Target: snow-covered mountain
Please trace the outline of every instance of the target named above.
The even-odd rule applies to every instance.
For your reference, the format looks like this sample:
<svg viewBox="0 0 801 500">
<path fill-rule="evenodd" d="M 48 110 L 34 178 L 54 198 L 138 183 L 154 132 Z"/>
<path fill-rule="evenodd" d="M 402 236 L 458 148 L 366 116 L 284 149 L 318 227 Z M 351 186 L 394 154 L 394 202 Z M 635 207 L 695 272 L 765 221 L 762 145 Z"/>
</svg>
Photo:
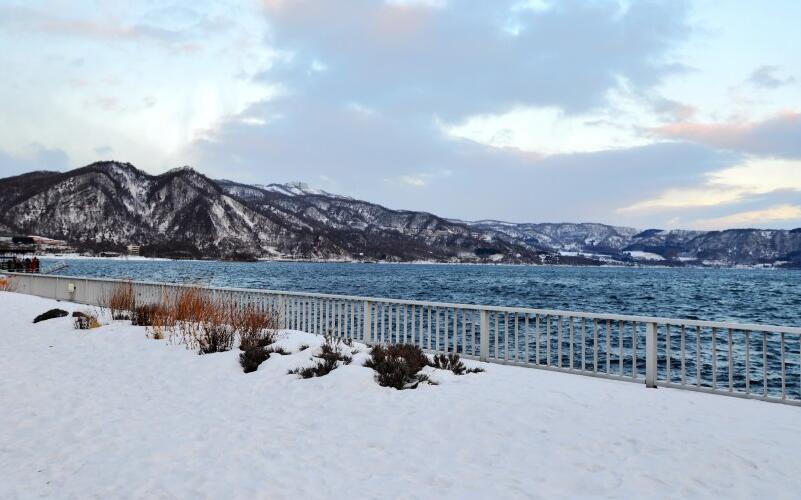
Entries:
<svg viewBox="0 0 801 500">
<path fill-rule="evenodd" d="M 455 261 L 541 262 L 549 257 L 500 233 L 479 230 L 425 213 L 392 210 L 376 205 L 311 189 L 299 184 L 256 186 L 212 180 L 189 168 L 175 169 L 157 176 L 147 174 L 126 163 L 102 162 L 64 173 L 36 172 L 0 180 L 0 224 L 26 234 L 40 234 L 67 240 L 89 250 L 121 250 L 128 244 L 143 245 L 145 253 L 227 258 L 275 257 L 313 259 L 368 259 L 398 261 L 420 260 Z"/>
<path fill-rule="evenodd" d="M 513 223 L 490 220 L 471 222 L 445 219 L 429 213 L 389 209 L 379 205 L 314 189 L 302 183 L 251 185 L 225 180 L 213 180 L 185 166 L 154 177 L 126 163 L 100 162 L 68 172 L 34 172 L 0 180 L 0 230 L 65 239 L 87 250 L 123 250 L 127 244 L 141 244 L 146 254 L 223 258 L 274 257 L 278 258 L 405 261 L 557 263 L 596 264 L 606 261 L 678 265 L 689 263 L 721 265 L 783 264 L 801 267 L 801 228 L 792 231 L 745 229 L 709 232 L 653 229 L 644 230 L 593 223 Z"/>
<path fill-rule="evenodd" d="M 691 264 L 728 266 L 765 264 L 795 267 L 801 266 L 801 228 L 792 230 L 733 229 L 721 231 L 699 231 L 650 229 L 644 230 L 593 223 L 513 223 L 486 220 L 466 223 L 479 229 L 502 232 L 531 246 L 546 252 L 576 253 L 596 256 L 604 256 L 623 261 L 646 261 L 651 264 L 674 265 Z"/>
</svg>

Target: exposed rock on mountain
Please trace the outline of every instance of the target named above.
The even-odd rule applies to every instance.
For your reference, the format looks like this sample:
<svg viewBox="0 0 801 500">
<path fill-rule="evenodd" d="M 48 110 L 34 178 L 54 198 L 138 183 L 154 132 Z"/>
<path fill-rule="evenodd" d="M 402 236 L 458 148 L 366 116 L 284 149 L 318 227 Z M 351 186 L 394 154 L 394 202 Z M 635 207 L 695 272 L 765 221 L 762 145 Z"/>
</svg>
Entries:
<svg viewBox="0 0 801 500">
<path fill-rule="evenodd" d="M 127 244 L 140 244 L 148 254 L 176 254 L 221 258 L 276 257 L 314 259 L 354 259 L 462 261 L 539 262 L 546 256 L 499 233 L 478 230 L 425 213 L 390 210 L 380 206 L 293 185 L 251 186 L 225 181 L 214 181 L 189 168 L 175 169 L 158 176 L 151 176 L 126 163 L 102 162 L 65 173 L 37 172 L 0 180 L 0 223 L 16 231 L 65 239 L 85 248 L 122 250 Z"/>
</svg>

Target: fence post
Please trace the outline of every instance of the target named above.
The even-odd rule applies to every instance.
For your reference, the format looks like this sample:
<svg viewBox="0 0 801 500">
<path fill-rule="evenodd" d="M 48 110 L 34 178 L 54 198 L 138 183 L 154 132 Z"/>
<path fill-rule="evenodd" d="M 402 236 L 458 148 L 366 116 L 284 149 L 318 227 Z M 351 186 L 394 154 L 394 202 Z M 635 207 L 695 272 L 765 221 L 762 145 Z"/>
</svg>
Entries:
<svg viewBox="0 0 801 500">
<path fill-rule="evenodd" d="M 370 344 L 372 341 L 372 305 L 370 301 L 363 301 L 363 340 L 365 344 Z"/>
<path fill-rule="evenodd" d="M 279 301 L 280 320 L 283 330 L 288 329 L 289 320 L 287 319 L 288 307 L 284 295 L 280 294 L 278 295 Z"/>
<path fill-rule="evenodd" d="M 645 377 L 646 387 L 651 388 L 656 388 L 657 370 L 657 323 L 651 322 L 646 324 L 646 358 L 645 369 L 646 373 Z"/>
<path fill-rule="evenodd" d="M 481 335 L 480 340 L 480 360 L 485 362 L 488 360 L 489 352 L 489 340 L 490 336 L 489 329 L 489 311 L 482 309 L 480 312 L 480 331 Z"/>
</svg>

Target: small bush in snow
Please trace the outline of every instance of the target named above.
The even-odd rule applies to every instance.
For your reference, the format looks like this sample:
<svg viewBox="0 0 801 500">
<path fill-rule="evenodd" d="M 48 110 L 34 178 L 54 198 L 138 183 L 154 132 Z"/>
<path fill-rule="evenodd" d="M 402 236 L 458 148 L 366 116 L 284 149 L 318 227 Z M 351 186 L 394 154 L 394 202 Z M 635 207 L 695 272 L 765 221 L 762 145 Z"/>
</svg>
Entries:
<svg viewBox="0 0 801 500">
<path fill-rule="evenodd" d="M 199 354 L 205 354 L 228 351 L 233 348 L 236 337 L 236 331 L 234 327 L 217 318 L 210 317 L 203 322 L 202 327 L 197 339 Z"/>
<path fill-rule="evenodd" d="M 98 320 L 95 316 L 88 313 L 82 312 L 75 312 L 72 314 L 73 318 L 73 322 L 75 329 L 84 330 L 92 329 L 101 326 Z"/>
<path fill-rule="evenodd" d="M 325 336 L 325 342 L 320 346 L 321 351 L 316 357 L 325 360 L 330 359 L 336 361 L 340 361 L 348 365 L 352 359 L 350 356 L 342 352 L 344 350 L 343 346 L 351 346 L 353 342 L 348 339 L 344 340 L 340 338 L 331 336 Z"/>
<path fill-rule="evenodd" d="M 436 354 L 433 358 L 429 365 L 434 368 L 452 371 L 456 375 L 463 375 L 467 373 L 479 373 L 485 371 L 481 368 L 477 368 L 467 369 L 463 362 L 461 360 L 459 354 Z"/>
<path fill-rule="evenodd" d="M 298 349 L 299 352 L 301 352 L 309 348 L 310 346 L 307 344 L 301 344 Z"/>
<path fill-rule="evenodd" d="M 428 359 L 420 348 L 411 344 L 398 344 L 387 346 L 375 346 L 371 351 L 371 356 L 363 365 L 376 371 L 376 380 L 381 386 L 392 387 L 399 390 L 416 388 L 421 383 L 425 382 L 432 383 L 426 375 L 418 373 L 428 364 Z"/>
<path fill-rule="evenodd" d="M 280 346 L 272 345 L 268 347 L 260 346 L 249 346 L 241 351 L 243 351 L 240 355 L 240 364 L 246 374 L 257 370 L 260 364 L 267 360 L 272 354 L 285 355 L 292 354 Z"/>
<path fill-rule="evenodd" d="M 343 352 L 341 339 L 326 335 L 325 342 L 321 345 L 319 353 L 314 357 L 319 359 L 314 366 L 301 368 L 297 368 L 288 372 L 290 374 L 296 374 L 305 379 L 315 377 L 325 376 L 342 364 L 346 365 L 351 363 L 353 357 Z"/>
<path fill-rule="evenodd" d="M 270 355 L 264 347 L 252 347 L 244 350 L 240 355 L 240 365 L 242 366 L 244 373 L 249 373 L 257 370 L 261 363 L 262 363 L 268 359 Z"/>
<path fill-rule="evenodd" d="M 281 355 L 290 355 L 291 353 L 282 347 L 278 346 L 271 346 L 265 349 L 267 353 L 273 354 L 273 353 Z"/>
</svg>

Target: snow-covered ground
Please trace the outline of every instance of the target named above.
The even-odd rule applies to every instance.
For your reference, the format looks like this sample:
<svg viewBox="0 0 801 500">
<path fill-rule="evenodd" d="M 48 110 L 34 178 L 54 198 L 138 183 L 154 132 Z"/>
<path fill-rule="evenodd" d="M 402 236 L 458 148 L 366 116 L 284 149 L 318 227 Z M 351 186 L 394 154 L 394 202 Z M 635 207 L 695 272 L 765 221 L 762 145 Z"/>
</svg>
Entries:
<svg viewBox="0 0 801 500">
<path fill-rule="evenodd" d="M 801 408 L 667 389 L 649 390 L 637 384 L 489 364 L 486 372 L 458 377 L 441 371 L 432 375 L 440 384 L 402 392 L 376 385 L 372 370 L 360 366 L 367 352 L 360 352 L 351 363 L 322 378 L 303 380 L 287 374 L 287 370 L 307 363 L 320 338 L 301 332 L 283 332 L 281 343 L 295 353 L 289 356 L 274 355 L 254 373 L 243 374 L 238 364 L 238 351 L 201 356 L 168 342 L 147 339 L 143 328 L 116 321 L 91 331 L 75 331 L 69 317 L 31 324 L 34 316 L 56 305 L 68 311 L 86 309 L 78 305 L 0 292 L 0 499 L 35 498 L 583 498 L 595 497 L 660 498 L 714 497 L 729 498 L 797 498 L 801 487 Z M 300 343 L 313 345 L 299 353 Z"/>
</svg>

